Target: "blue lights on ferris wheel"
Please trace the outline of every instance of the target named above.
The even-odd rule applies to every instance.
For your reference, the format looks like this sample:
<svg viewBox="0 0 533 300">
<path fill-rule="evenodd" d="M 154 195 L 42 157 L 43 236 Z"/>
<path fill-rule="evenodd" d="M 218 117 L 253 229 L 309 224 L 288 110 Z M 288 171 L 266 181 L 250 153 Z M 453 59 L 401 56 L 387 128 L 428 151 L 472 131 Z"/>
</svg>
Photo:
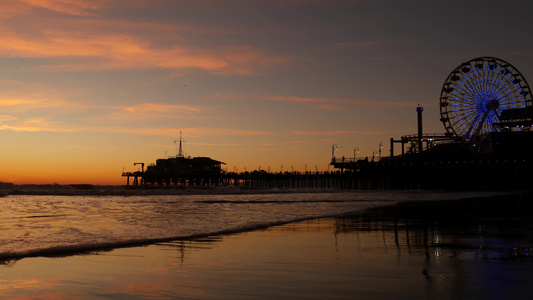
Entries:
<svg viewBox="0 0 533 300">
<path fill-rule="evenodd" d="M 451 72 L 442 88 L 440 101 L 441 119 L 444 124 L 446 131 L 467 141 L 476 135 L 485 135 L 491 132 L 499 130 L 497 126 L 502 110 L 525 107 L 533 104 L 526 80 L 515 68 L 505 61 L 492 57 L 480 57 L 464 63 Z"/>
</svg>

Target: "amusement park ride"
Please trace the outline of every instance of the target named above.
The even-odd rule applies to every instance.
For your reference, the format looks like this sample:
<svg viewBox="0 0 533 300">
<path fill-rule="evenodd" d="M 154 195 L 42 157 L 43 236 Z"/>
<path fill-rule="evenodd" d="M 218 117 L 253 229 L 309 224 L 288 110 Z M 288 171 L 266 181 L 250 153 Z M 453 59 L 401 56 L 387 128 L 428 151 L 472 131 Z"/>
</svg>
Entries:
<svg viewBox="0 0 533 300">
<path fill-rule="evenodd" d="M 479 57 L 460 64 L 450 73 L 443 84 L 440 96 L 440 121 L 444 124 L 445 134 L 423 134 L 422 129 L 422 107 L 417 107 L 418 121 L 418 134 L 405 135 L 398 140 L 391 138 L 391 156 L 370 162 L 360 159 L 341 159 L 332 157 L 331 165 L 342 171 L 346 170 L 358 177 L 377 178 L 390 186 L 408 177 L 420 188 L 447 188 L 444 184 L 467 189 L 474 188 L 488 188 L 499 184 L 501 188 L 511 188 L 519 182 L 523 185 L 528 185 L 533 178 L 529 170 L 532 164 L 531 155 L 533 151 L 533 131 L 530 131 L 533 121 L 533 101 L 530 88 L 526 80 L 516 68 L 506 61 L 493 57 Z M 402 150 L 401 155 L 394 155 L 394 143 L 401 143 Z M 409 144 L 409 151 L 405 153 L 404 144 Z M 449 178 L 454 178 L 452 183 Z"/>
<path fill-rule="evenodd" d="M 532 123 L 531 114 L 532 100 L 529 85 L 520 72 L 509 63 L 500 59 L 492 57 L 480 57 L 461 64 L 450 73 L 443 86 L 440 99 L 440 109 L 441 119 L 448 135 L 458 138 L 465 142 L 474 140 L 478 137 L 487 137 L 491 132 L 508 131 L 529 131 Z M 517 120 L 513 120 L 513 116 L 518 116 Z"/>
<path fill-rule="evenodd" d="M 402 149 L 401 159 L 405 157 L 405 144 L 410 144 L 411 154 L 421 154 L 425 157 L 439 149 L 466 149 L 473 154 L 493 154 L 504 150 L 508 154 L 513 151 L 523 153 L 516 146 L 519 140 L 519 148 L 532 146 L 533 136 L 530 131 L 533 121 L 533 101 L 530 88 L 526 80 L 516 68 L 506 61 L 493 57 L 479 57 L 462 63 L 449 74 L 443 85 L 440 96 L 440 121 L 444 124 L 445 134 L 422 134 L 422 107 L 417 107 L 418 121 L 418 134 L 403 135 L 400 140 L 391 139 L 391 155 L 390 159 L 394 159 L 394 143 L 401 143 Z M 353 169 L 355 161 L 346 161 L 342 162 L 333 157 L 332 164 L 339 168 Z M 510 144 L 511 139 L 516 142 Z"/>
</svg>

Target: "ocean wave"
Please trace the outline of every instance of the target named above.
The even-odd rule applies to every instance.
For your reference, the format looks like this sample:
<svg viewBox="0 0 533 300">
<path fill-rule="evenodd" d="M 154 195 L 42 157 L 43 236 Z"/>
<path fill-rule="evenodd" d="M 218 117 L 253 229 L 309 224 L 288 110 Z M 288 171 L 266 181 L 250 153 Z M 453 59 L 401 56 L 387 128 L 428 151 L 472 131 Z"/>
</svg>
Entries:
<svg viewBox="0 0 533 300">
<path fill-rule="evenodd" d="M 285 204 L 306 203 L 339 203 L 354 202 L 354 200 L 340 199 L 335 199 L 333 200 L 201 200 L 195 201 L 196 203 L 217 204 Z M 383 202 L 383 200 L 367 200 L 361 199 L 363 200 L 357 200 L 357 202 Z"/>
<path fill-rule="evenodd" d="M 257 223 L 207 232 L 155 238 L 149 238 L 111 241 L 97 243 L 93 242 L 83 242 L 79 244 L 67 245 L 58 245 L 26 250 L 0 252 L 0 264 L 4 264 L 9 261 L 32 257 L 65 257 L 75 255 L 80 255 L 89 254 L 94 255 L 102 252 L 106 252 L 116 248 L 122 248 L 142 246 L 173 241 L 188 240 L 196 240 L 216 236 L 233 234 L 266 229 L 270 227 L 283 225 L 317 218 L 315 217 L 307 217 L 281 221 Z M 320 216 L 323 217 L 335 217 L 333 216 Z"/>
<path fill-rule="evenodd" d="M 360 211 L 379 206 L 393 205 L 402 201 L 429 201 L 437 199 L 456 199 L 462 196 L 479 196 L 484 194 L 424 192 L 370 192 L 275 194 L 251 195 L 192 195 L 178 196 L 174 195 L 130 196 L 125 197 L 115 196 L 106 197 L 96 196 L 51 196 L 11 195 L 0 199 L 0 260 L 6 260 L 37 256 L 61 256 L 89 252 L 175 240 L 205 237 L 214 235 L 238 233 L 315 218 L 338 216 Z"/>
</svg>

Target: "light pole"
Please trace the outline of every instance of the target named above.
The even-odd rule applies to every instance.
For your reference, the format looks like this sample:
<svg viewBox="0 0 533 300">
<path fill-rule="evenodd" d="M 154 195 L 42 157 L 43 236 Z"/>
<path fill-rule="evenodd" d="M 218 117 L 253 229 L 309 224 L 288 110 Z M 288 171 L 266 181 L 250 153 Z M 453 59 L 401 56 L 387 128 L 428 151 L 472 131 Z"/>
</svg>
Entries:
<svg viewBox="0 0 533 300">
<path fill-rule="evenodd" d="M 355 147 L 354 150 L 354 162 L 356 162 L 356 153 L 359 153 L 359 151 L 358 147 Z"/>
<path fill-rule="evenodd" d="M 382 146 L 382 142 L 380 142 L 379 145 L 379 158 L 381 159 Z"/>
</svg>

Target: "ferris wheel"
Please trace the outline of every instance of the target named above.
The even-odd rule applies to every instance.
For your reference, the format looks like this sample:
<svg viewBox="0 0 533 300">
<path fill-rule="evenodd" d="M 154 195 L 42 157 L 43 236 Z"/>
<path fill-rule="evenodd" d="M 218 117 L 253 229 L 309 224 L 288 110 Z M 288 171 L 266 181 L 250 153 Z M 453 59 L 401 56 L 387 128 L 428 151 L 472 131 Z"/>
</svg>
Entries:
<svg viewBox="0 0 533 300">
<path fill-rule="evenodd" d="M 440 99 L 440 116 L 448 135 L 469 142 L 473 137 L 486 135 L 499 129 L 496 125 L 499 121 L 502 110 L 517 108 L 524 108 L 528 106 L 533 106 L 529 85 L 519 71 L 506 61 L 492 57 L 479 57 L 466 62 L 454 69 L 446 79 L 442 88 Z M 526 128 L 515 128 L 512 130 L 530 130 Z"/>
</svg>

